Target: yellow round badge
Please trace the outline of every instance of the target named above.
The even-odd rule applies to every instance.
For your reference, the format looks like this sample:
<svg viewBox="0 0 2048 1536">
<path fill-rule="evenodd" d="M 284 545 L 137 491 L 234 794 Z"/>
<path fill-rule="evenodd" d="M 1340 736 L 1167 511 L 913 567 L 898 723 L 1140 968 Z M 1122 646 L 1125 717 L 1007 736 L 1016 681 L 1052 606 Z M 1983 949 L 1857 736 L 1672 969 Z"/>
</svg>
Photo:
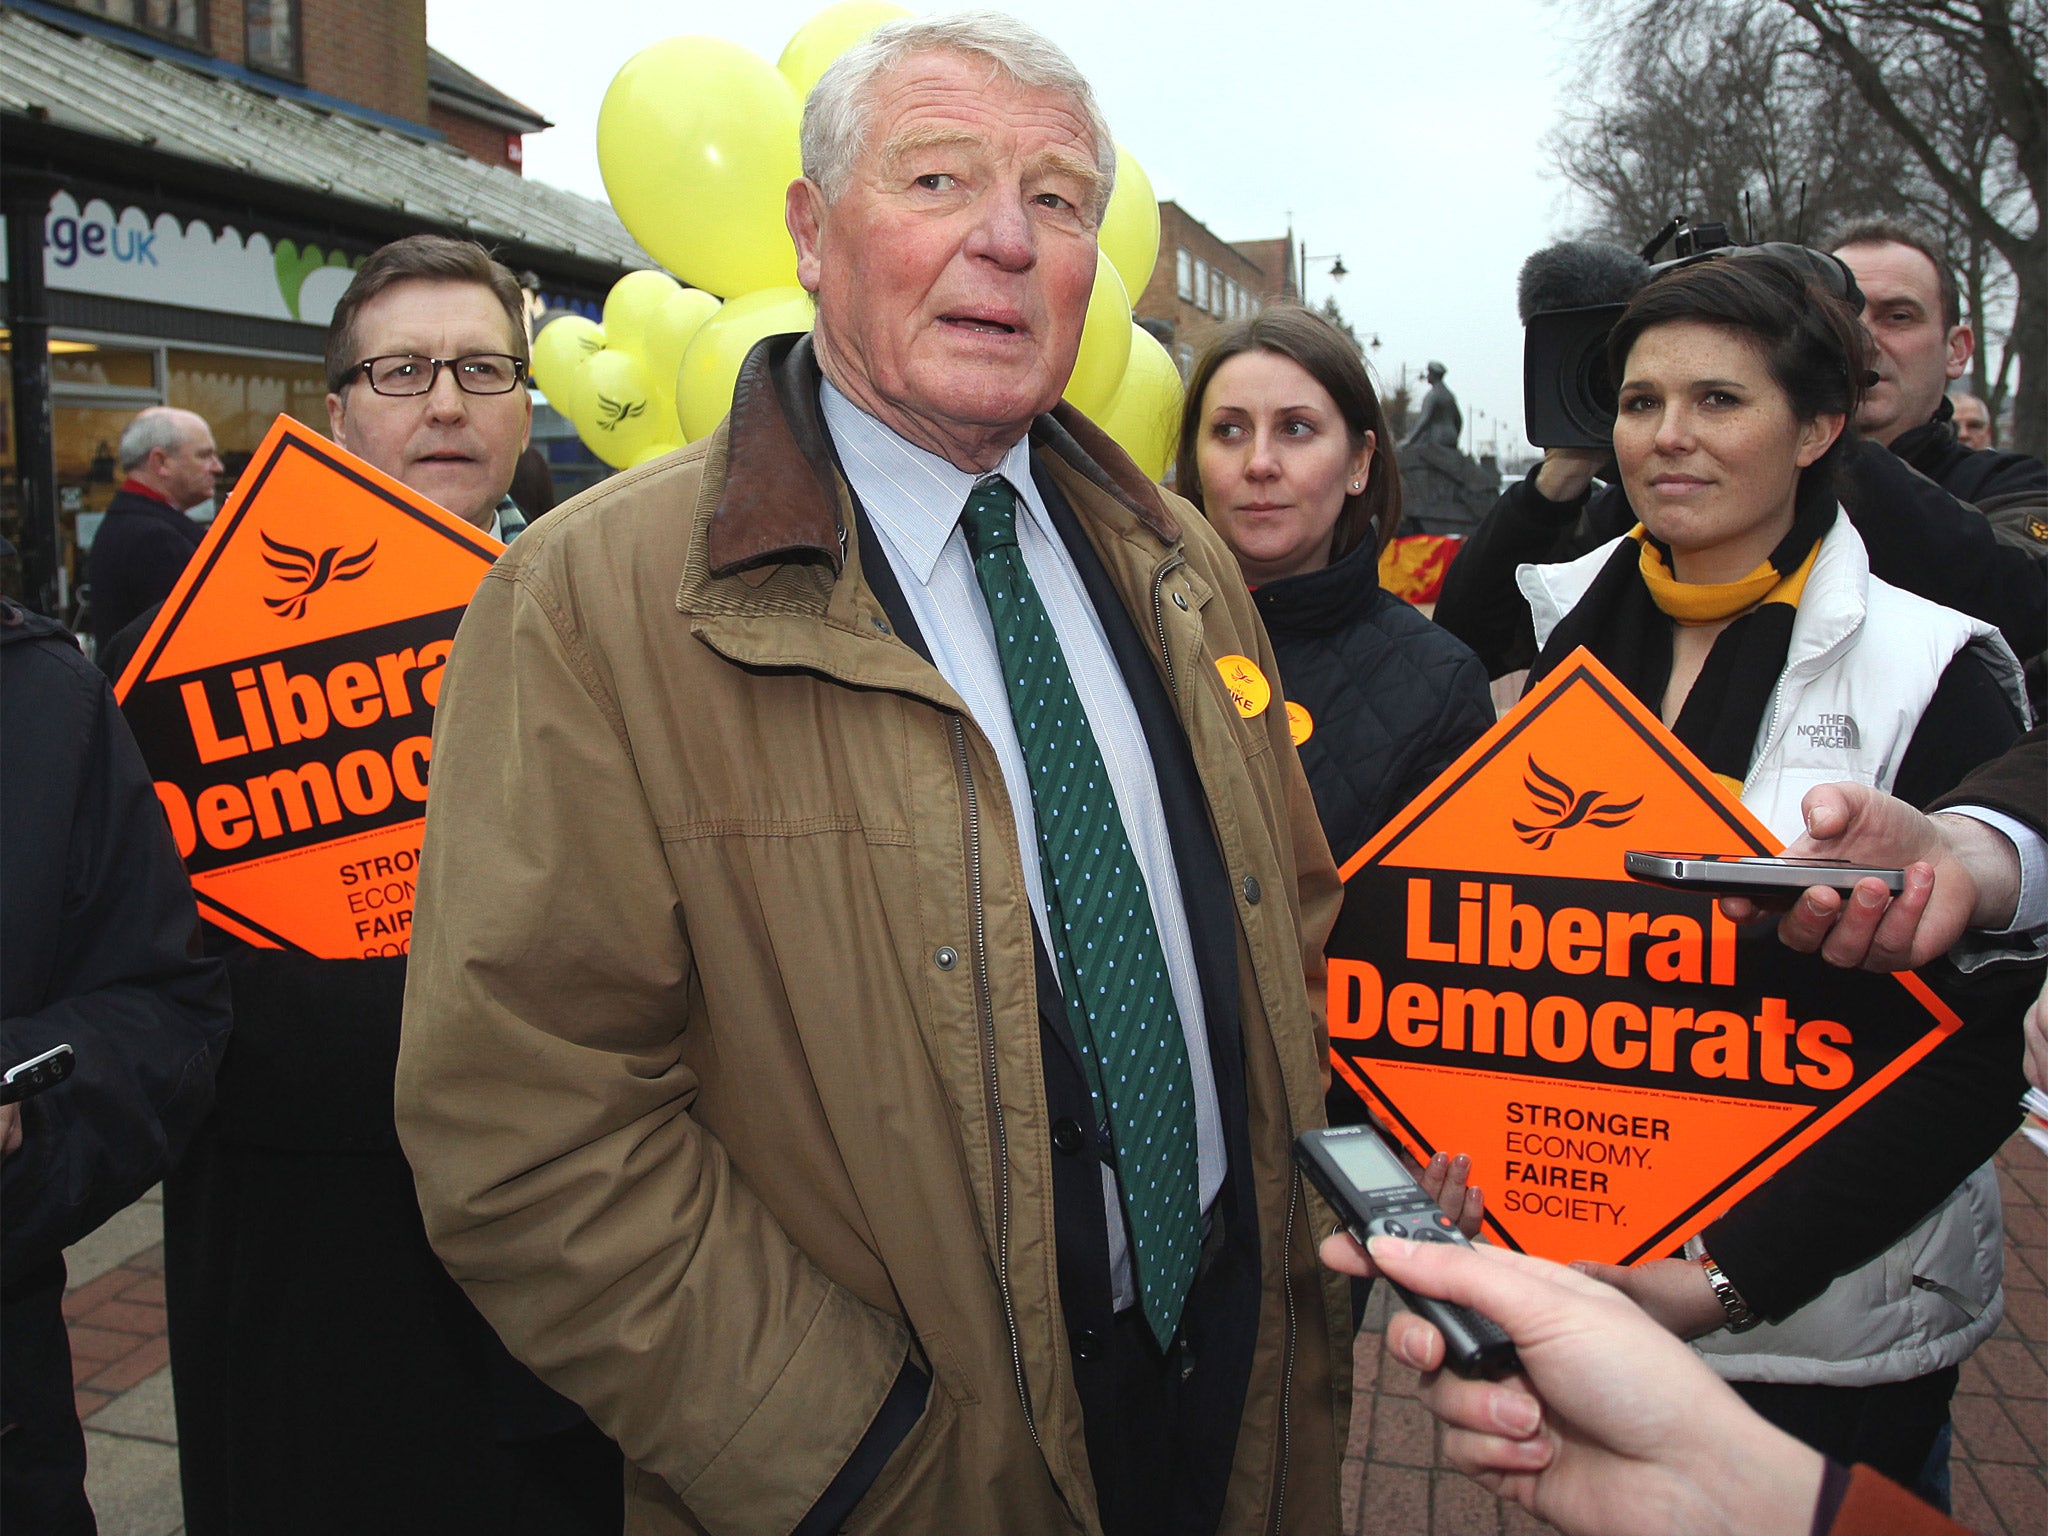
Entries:
<svg viewBox="0 0 2048 1536">
<path fill-rule="evenodd" d="M 1260 668 L 1250 659 L 1241 655 L 1231 654 L 1219 658 L 1216 665 L 1242 716 L 1248 718 L 1255 717 L 1265 711 L 1271 701 L 1272 689 Z"/>
<path fill-rule="evenodd" d="M 1289 701 L 1285 706 L 1288 718 L 1291 740 L 1298 747 L 1309 739 L 1314 730 L 1314 723 L 1311 715 L 1300 703 Z"/>
</svg>

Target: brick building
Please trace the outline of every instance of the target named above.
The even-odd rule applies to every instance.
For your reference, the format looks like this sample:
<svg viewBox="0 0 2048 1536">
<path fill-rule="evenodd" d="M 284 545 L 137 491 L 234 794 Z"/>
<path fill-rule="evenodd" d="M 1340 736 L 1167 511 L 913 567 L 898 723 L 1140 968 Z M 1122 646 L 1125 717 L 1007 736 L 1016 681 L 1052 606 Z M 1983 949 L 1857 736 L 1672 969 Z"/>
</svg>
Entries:
<svg viewBox="0 0 2048 1536">
<path fill-rule="evenodd" d="M 653 265 L 606 205 L 521 177 L 523 136 L 549 128 L 548 119 L 426 46 L 426 0 L 0 0 L 0 208 L 6 223 L 0 410 L 0 530 L 21 552 L 0 577 L 40 609 L 69 615 L 69 598 L 113 482 L 111 444 L 137 408 L 167 402 L 205 415 L 224 454 L 252 449 L 280 411 L 325 431 L 325 325 L 354 267 L 375 247 L 404 234 L 433 232 L 477 238 L 524 278 L 532 306 L 596 313 L 611 285 L 628 269 Z M 573 490 L 602 470 L 570 437 L 548 443 L 560 487 Z"/>
<path fill-rule="evenodd" d="M 1223 322 L 1256 313 L 1268 300 L 1298 298 L 1291 236 L 1234 243 L 1224 240 L 1172 201 L 1159 203 L 1161 231 L 1158 257 L 1149 283 L 1133 303 L 1133 315 L 1167 345 L 1185 376 L 1210 333 Z"/>
</svg>

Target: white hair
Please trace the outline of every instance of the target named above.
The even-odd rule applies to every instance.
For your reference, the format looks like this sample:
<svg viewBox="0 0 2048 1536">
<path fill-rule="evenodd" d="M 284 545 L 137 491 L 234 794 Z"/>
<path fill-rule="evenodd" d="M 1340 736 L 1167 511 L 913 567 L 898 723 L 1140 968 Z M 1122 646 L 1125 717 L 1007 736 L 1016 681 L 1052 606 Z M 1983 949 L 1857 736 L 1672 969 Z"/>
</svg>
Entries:
<svg viewBox="0 0 2048 1536">
<path fill-rule="evenodd" d="M 913 55 L 942 52 L 985 60 L 991 67 L 991 81 L 999 75 L 1026 89 L 1051 91 L 1069 97 L 1087 122 L 1100 178 L 1093 215 L 1099 220 L 1115 182 L 1116 145 L 1089 84 L 1065 52 L 1041 34 L 1012 17 L 994 11 L 965 11 L 896 21 L 879 28 L 836 59 L 815 84 L 804 105 L 800 141 L 803 174 L 821 188 L 828 202 L 836 199 L 850 179 L 872 127 L 873 88 L 881 77 Z"/>
<path fill-rule="evenodd" d="M 153 451 L 161 449 L 170 455 L 177 455 L 190 435 L 195 418 L 192 413 L 170 407 L 157 406 L 144 409 L 135 416 L 123 431 L 119 441 L 117 457 L 120 471 L 127 476 L 144 465 Z"/>
</svg>

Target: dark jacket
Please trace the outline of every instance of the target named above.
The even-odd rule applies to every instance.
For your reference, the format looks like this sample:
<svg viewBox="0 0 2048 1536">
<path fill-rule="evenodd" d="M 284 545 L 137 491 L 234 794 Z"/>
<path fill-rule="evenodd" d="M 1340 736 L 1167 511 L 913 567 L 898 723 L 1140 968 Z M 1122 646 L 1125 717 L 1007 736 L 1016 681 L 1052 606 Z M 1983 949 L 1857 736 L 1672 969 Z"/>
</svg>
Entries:
<svg viewBox="0 0 2048 1536">
<path fill-rule="evenodd" d="M 22 1145 L 0 1164 L 0 1495 L 10 1530 L 69 1533 L 94 1529 L 83 1491 L 84 1443 L 73 1404 L 70 1353 L 60 1306 L 66 1279 L 62 1253 L 161 1179 L 211 1104 L 214 1066 L 228 1034 L 227 986 L 219 962 L 197 958 L 194 899 L 146 769 L 105 683 L 63 628 L 0 600 L 0 959 L 0 1062 L 10 1066 L 62 1043 L 75 1048 L 74 1075 L 22 1105 Z"/>
<path fill-rule="evenodd" d="M 2036 725 L 2004 754 L 1982 765 L 1928 807 L 1932 812 L 1958 806 L 1980 806 L 2003 812 L 2048 837 L 2048 726 Z"/>
<path fill-rule="evenodd" d="M 162 500 L 123 486 L 112 498 L 92 545 L 90 567 L 92 629 L 96 642 L 105 643 L 139 614 L 167 597 L 207 531 Z"/>
<path fill-rule="evenodd" d="M 1864 439 L 1851 445 L 1836 492 L 1868 550 L 1872 574 L 1900 588 L 1998 626 L 2024 663 L 2048 648 L 2048 565 L 2040 551 L 2001 541 L 1978 507 L 1981 502 L 2037 495 L 2048 508 L 2048 466 L 2026 455 L 1964 448 L 1955 440 L 1946 399 L 1931 421 L 1897 438 L 1890 449 Z M 1519 564 L 1567 562 L 1626 531 L 1637 521 L 1619 484 L 1606 484 L 1569 503 L 1553 503 L 1536 492 L 1534 467 L 1524 480 L 1510 487 L 1466 540 L 1446 574 L 1435 620 L 1473 647 L 1492 677 L 1527 667 L 1535 654 L 1526 605 L 1514 583 Z"/>
<path fill-rule="evenodd" d="M 1298 748 L 1326 836 L 1340 866 L 1495 721 L 1484 669 L 1468 646 L 1377 584 L 1376 550 L 1368 543 L 1319 571 L 1268 582 L 1252 590 L 1254 601 L 1274 645 L 1286 699 L 1307 709 L 1313 730 Z"/>
<path fill-rule="evenodd" d="M 429 1249 L 393 1120 L 393 1087 L 406 968 L 405 959 L 334 960 L 250 947 L 213 936 L 225 953 L 239 1028 L 219 1072 L 219 1100 L 165 1189 L 166 1279 L 186 1527 L 191 1536 L 312 1536 L 358 1532 L 567 1536 L 616 1531 L 622 1519 L 623 1473 L 617 1452 L 574 1406 L 513 1360 Z M 105 665 L 126 665 L 156 612 L 145 609 L 105 650 Z M 526 525 L 509 503 L 500 512 L 508 539 Z"/>
</svg>

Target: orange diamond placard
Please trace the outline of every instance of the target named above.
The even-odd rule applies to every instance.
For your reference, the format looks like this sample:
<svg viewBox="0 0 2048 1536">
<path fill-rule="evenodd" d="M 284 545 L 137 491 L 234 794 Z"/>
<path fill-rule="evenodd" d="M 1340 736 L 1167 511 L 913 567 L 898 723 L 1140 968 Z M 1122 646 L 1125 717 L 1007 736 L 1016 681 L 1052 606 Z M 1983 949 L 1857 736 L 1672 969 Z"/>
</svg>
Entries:
<svg viewBox="0 0 2048 1536">
<path fill-rule="evenodd" d="M 288 417 L 273 425 L 117 684 L 116 694 L 144 752 L 206 920 L 251 943 L 334 959 L 406 954 L 431 754 L 431 726 L 442 673 L 461 614 L 502 545 Z"/>
<path fill-rule="evenodd" d="M 1331 1052 L 1334 1077 L 1417 1156 L 1465 1151 L 1488 1198 L 1488 1224 L 1502 1243 L 1554 1259 L 1629 1263 L 1667 1255 L 1822 1137 L 1962 1026 L 1918 976 L 1841 971 L 1783 947 L 1768 924 L 1738 931 L 1710 898 L 1635 882 L 1623 870 L 1626 851 L 1770 855 L 1779 843 L 1587 650 L 1577 651 L 1343 867 L 1347 898 L 1328 948 Z"/>
</svg>

